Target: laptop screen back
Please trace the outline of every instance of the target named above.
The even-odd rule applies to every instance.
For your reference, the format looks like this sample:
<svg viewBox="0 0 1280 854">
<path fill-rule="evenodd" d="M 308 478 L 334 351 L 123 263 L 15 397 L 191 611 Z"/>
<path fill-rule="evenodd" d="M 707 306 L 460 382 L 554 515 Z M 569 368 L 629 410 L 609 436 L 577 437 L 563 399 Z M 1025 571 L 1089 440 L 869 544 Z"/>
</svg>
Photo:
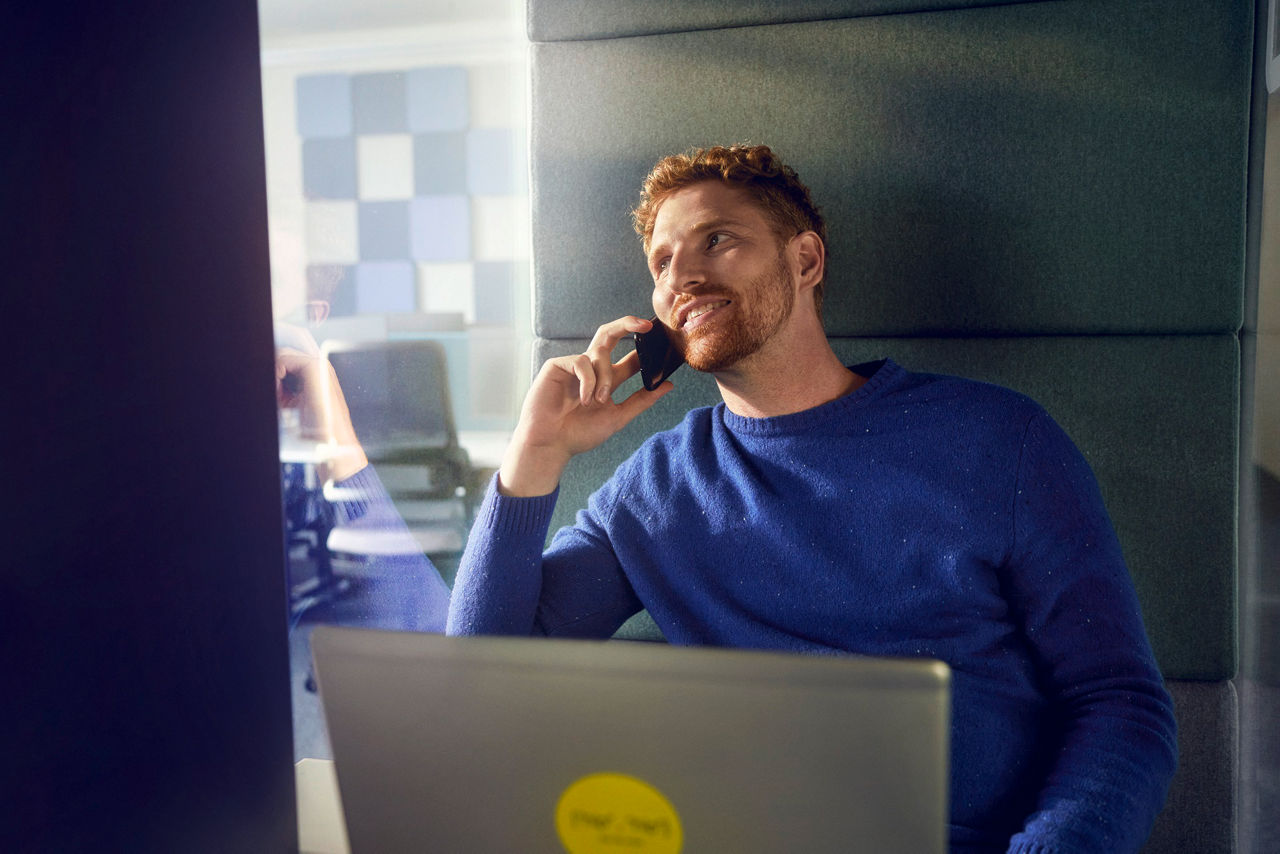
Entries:
<svg viewBox="0 0 1280 854">
<path fill-rule="evenodd" d="M 353 852 L 439 851 L 574 854 L 709 852 L 877 852 L 942 853 L 946 844 L 949 671 L 935 661 L 814 656 L 635 643 L 444 637 L 323 626 L 316 629 L 311 643 Z"/>
</svg>

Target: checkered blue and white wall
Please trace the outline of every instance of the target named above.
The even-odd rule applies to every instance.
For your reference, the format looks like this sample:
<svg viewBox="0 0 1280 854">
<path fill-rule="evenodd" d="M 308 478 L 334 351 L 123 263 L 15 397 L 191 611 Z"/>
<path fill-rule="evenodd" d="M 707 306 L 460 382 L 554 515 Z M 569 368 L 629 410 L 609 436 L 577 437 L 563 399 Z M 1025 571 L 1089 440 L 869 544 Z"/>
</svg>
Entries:
<svg viewBox="0 0 1280 854">
<path fill-rule="evenodd" d="M 390 338 L 419 334 L 443 340 L 449 353 L 456 419 L 461 430 L 507 428 L 515 408 L 514 345 L 518 301 L 527 294 L 527 191 L 523 134 L 514 127 L 476 126 L 476 100 L 469 91 L 471 70 L 460 65 L 364 73 L 319 73 L 296 78 L 296 123 L 301 146 L 308 298 L 329 300 L 332 318 L 384 317 Z"/>
</svg>

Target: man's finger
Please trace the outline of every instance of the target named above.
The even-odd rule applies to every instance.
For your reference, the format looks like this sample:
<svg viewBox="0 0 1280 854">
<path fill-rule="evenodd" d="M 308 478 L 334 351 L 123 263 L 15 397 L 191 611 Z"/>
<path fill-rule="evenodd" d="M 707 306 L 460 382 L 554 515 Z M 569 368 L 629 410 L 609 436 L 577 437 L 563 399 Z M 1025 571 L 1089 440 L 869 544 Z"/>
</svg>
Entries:
<svg viewBox="0 0 1280 854">
<path fill-rule="evenodd" d="M 595 398 L 597 402 L 602 403 L 608 402 L 615 386 L 613 365 L 607 352 L 601 355 L 597 349 L 590 358 L 593 371 L 597 379 L 597 386 L 595 392 Z"/>
<path fill-rule="evenodd" d="M 633 349 L 612 365 L 612 373 L 614 385 L 616 386 L 638 373 L 640 369 L 639 353 Z"/>
<path fill-rule="evenodd" d="M 617 429 L 619 430 L 640 414 L 653 406 L 660 399 L 672 390 L 675 386 L 669 381 L 664 381 L 658 387 L 651 391 L 641 388 L 631 394 L 617 406 L 620 418 Z"/>
<path fill-rule="evenodd" d="M 568 369 L 578 381 L 578 400 L 584 406 L 589 404 L 595 391 L 597 381 L 595 369 L 590 360 L 585 354 L 568 357 Z"/>
<path fill-rule="evenodd" d="M 652 325 L 649 320 L 635 316 L 628 315 L 602 325 L 597 330 L 592 339 L 591 348 L 599 348 L 611 353 L 618 343 L 629 334 L 648 331 Z"/>
</svg>

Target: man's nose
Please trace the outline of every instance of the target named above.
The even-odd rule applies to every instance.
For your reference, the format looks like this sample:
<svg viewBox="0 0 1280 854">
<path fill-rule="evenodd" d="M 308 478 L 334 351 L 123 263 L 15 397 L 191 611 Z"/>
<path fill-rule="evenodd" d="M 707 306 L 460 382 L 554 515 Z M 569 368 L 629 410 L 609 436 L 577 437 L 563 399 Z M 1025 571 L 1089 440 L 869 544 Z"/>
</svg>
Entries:
<svg viewBox="0 0 1280 854">
<path fill-rule="evenodd" d="M 677 251 L 670 259 L 665 283 L 668 289 L 677 294 L 693 290 L 705 283 L 706 279 L 705 265 L 699 253 Z"/>
</svg>

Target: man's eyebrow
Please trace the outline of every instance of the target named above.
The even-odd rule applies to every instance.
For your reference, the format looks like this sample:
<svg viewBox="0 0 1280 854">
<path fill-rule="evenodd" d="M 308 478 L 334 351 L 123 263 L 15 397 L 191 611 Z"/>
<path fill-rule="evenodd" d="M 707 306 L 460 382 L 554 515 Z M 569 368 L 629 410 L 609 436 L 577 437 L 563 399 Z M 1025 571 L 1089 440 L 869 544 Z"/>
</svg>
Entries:
<svg viewBox="0 0 1280 854">
<path fill-rule="evenodd" d="M 733 228 L 748 229 L 752 228 L 751 223 L 729 216 L 722 216 L 699 222 L 687 229 L 686 233 L 690 235 L 698 235 L 724 228 Z M 660 242 L 653 242 L 647 254 L 651 256 L 656 251 L 666 248 L 667 241 Z"/>
<path fill-rule="evenodd" d="M 743 228 L 749 228 L 750 224 L 745 221 L 731 217 L 723 216 L 698 223 L 689 229 L 690 233 L 702 233 L 720 228 L 730 227 Z"/>
</svg>

